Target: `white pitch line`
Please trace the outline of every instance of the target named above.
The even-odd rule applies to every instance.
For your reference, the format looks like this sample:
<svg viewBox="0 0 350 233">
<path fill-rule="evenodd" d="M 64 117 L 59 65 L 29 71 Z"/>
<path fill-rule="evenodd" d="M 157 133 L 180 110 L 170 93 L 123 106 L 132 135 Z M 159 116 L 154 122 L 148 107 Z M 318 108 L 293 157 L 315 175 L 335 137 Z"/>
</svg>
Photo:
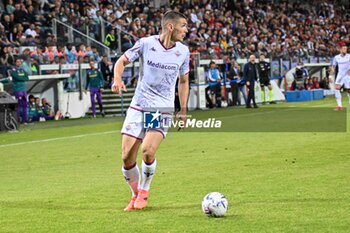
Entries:
<svg viewBox="0 0 350 233">
<path fill-rule="evenodd" d="M 102 135 L 114 133 L 115 133 L 119 132 L 115 130 L 116 131 L 109 131 L 97 133 L 85 134 L 77 135 L 73 136 L 61 137 L 46 139 L 30 141 L 15 143 L 8 144 L 2 145 L 0 145 L 0 148 L 15 146 L 30 144 L 38 143 L 55 141 L 68 139 L 72 139 L 85 137 L 90 136 Z"/>
</svg>

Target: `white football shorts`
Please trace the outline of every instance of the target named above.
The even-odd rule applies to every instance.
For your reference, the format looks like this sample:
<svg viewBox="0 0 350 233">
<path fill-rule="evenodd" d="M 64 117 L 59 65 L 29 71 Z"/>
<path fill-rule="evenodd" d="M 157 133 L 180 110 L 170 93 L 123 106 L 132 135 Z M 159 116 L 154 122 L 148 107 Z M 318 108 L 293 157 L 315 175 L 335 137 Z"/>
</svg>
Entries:
<svg viewBox="0 0 350 233">
<path fill-rule="evenodd" d="M 149 128 L 145 127 L 145 122 L 144 117 L 145 111 L 139 110 L 132 107 L 129 107 L 127 111 L 126 117 L 124 121 L 123 126 L 121 130 L 121 134 L 127 135 L 136 138 L 140 140 L 143 140 L 147 132 L 152 130 L 160 132 L 163 136 L 163 138 L 165 138 L 167 134 L 169 127 L 161 125 L 158 127 L 153 128 Z M 161 116 L 163 120 L 168 122 L 172 121 L 173 117 L 172 113 L 162 113 Z"/>
</svg>

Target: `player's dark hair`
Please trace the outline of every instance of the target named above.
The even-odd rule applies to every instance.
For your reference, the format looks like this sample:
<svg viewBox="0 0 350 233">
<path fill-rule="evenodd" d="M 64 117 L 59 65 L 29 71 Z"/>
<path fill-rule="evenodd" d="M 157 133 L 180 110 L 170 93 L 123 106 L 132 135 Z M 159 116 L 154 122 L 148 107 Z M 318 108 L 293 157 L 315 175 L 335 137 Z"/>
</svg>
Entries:
<svg viewBox="0 0 350 233">
<path fill-rule="evenodd" d="M 175 22 L 182 18 L 187 20 L 187 17 L 183 14 L 179 12 L 175 11 L 167 11 L 163 16 L 161 24 L 162 24 L 162 28 L 164 28 L 166 22 L 169 21 Z"/>
</svg>

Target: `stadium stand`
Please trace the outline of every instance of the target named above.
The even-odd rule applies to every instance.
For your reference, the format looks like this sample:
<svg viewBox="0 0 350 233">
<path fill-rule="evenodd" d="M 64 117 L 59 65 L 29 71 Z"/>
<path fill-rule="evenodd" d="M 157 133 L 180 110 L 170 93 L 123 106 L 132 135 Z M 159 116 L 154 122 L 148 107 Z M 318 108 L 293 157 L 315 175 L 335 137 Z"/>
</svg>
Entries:
<svg viewBox="0 0 350 233">
<path fill-rule="evenodd" d="M 156 1 L 95 1 L 91 0 L 79 1 L 72 0 L 62 1 L 43 0 L 23 1 L 10 1 L 5 1 L 4 9 L 1 14 L 0 37 L 0 43 L 2 47 L 6 45 L 19 46 L 32 46 L 45 45 L 66 46 L 66 44 L 57 44 L 57 38 L 52 39 L 52 30 L 51 19 L 56 18 L 84 32 L 89 28 L 89 36 L 102 42 L 106 39 L 101 37 L 101 22 L 107 22 L 105 36 L 114 28 L 122 29 L 130 34 L 123 34 L 121 38 L 122 52 L 130 47 L 137 38 L 158 33 L 160 29 L 160 16 L 167 10 L 171 8 L 185 13 L 190 20 L 188 43 L 193 51 L 200 51 L 202 58 L 219 58 L 225 54 L 236 58 L 243 58 L 252 53 L 262 53 L 276 57 L 333 56 L 336 52 L 336 46 L 340 41 L 349 42 L 348 31 L 350 16 L 344 1 L 200 1 L 170 1 L 167 6 L 163 6 L 158 9 L 154 7 Z M 165 3 L 169 1 L 159 1 Z"/>
<path fill-rule="evenodd" d="M 33 75 L 39 72 L 41 65 L 51 64 L 80 63 L 87 63 L 91 58 L 99 62 L 104 55 L 112 55 L 99 52 L 94 46 L 84 40 L 72 43 L 68 42 L 66 34 L 61 27 L 56 28 L 52 20 L 56 19 L 100 42 L 119 54 L 132 46 L 138 38 L 159 33 L 161 28 L 160 21 L 161 16 L 169 9 L 174 9 L 184 13 L 189 19 L 189 30 L 187 42 L 192 53 L 200 53 L 200 59 L 245 59 L 251 54 L 264 54 L 271 59 L 293 59 L 302 60 L 322 57 L 328 59 L 337 53 L 337 44 L 342 43 L 349 43 L 349 30 L 350 23 L 349 2 L 337 0 L 289 1 L 272 0 L 268 1 L 257 0 L 253 1 L 184 0 L 174 1 L 155 0 L 118 1 L 96 0 L 37 0 L 19 1 L 8 0 L 1 1 L 0 12 L 0 77 L 8 77 L 8 71 L 13 65 L 14 57 L 22 56 Z M 321 87 L 328 88 L 328 77 L 322 77 L 318 81 Z M 309 83 L 306 89 L 311 89 L 317 85 Z"/>
</svg>

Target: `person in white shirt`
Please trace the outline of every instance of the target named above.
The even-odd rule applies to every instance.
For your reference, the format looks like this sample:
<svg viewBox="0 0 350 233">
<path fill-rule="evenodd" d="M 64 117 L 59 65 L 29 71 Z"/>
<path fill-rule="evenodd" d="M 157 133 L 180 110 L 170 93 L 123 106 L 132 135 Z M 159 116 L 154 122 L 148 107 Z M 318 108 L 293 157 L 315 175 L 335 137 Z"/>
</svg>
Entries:
<svg viewBox="0 0 350 233">
<path fill-rule="evenodd" d="M 168 120 L 171 116 L 170 112 L 174 110 L 175 88 L 175 84 L 179 77 L 178 92 L 181 108 L 177 116 L 186 122 L 187 103 L 189 91 L 189 83 L 188 79 L 189 67 L 189 59 L 190 55 L 188 47 L 181 43 L 185 37 L 188 31 L 187 26 L 187 17 L 180 13 L 173 11 L 169 11 L 164 14 L 161 22 L 162 26 L 161 34 L 153 36 L 142 38 L 136 42 L 134 46 L 125 52 L 117 61 L 114 67 L 114 82 L 112 86 L 112 91 L 120 95 L 126 90 L 125 85 L 122 81 L 122 74 L 126 65 L 134 61 L 139 58 L 140 68 L 138 83 L 135 93 L 129 108 L 121 131 L 122 135 L 122 156 L 123 164 L 122 171 L 125 178 L 131 189 L 132 197 L 128 206 L 123 210 L 128 211 L 136 209 L 142 209 L 146 207 L 149 194 L 150 184 L 155 173 L 156 163 L 155 153 L 166 135 L 167 131 L 166 127 L 154 128 L 145 126 L 143 117 L 145 113 L 151 110 L 155 112 L 151 121 L 163 115 L 162 119 Z M 136 163 L 137 153 L 141 145 L 142 155 L 142 181 L 140 184 L 140 173 Z"/>
<path fill-rule="evenodd" d="M 338 66 L 338 70 L 335 81 L 335 96 L 337 104 L 335 111 L 336 110 L 342 110 L 342 103 L 340 90 L 343 85 L 347 82 L 346 78 L 348 70 L 350 69 L 350 54 L 347 53 L 347 47 L 345 44 L 341 46 L 340 50 L 340 54 L 336 55 L 333 60 L 331 70 L 333 74 L 335 71 L 335 67 Z M 350 104 L 350 94 L 348 91 L 349 102 Z M 345 89 L 349 89 L 350 87 L 345 87 Z"/>
</svg>

